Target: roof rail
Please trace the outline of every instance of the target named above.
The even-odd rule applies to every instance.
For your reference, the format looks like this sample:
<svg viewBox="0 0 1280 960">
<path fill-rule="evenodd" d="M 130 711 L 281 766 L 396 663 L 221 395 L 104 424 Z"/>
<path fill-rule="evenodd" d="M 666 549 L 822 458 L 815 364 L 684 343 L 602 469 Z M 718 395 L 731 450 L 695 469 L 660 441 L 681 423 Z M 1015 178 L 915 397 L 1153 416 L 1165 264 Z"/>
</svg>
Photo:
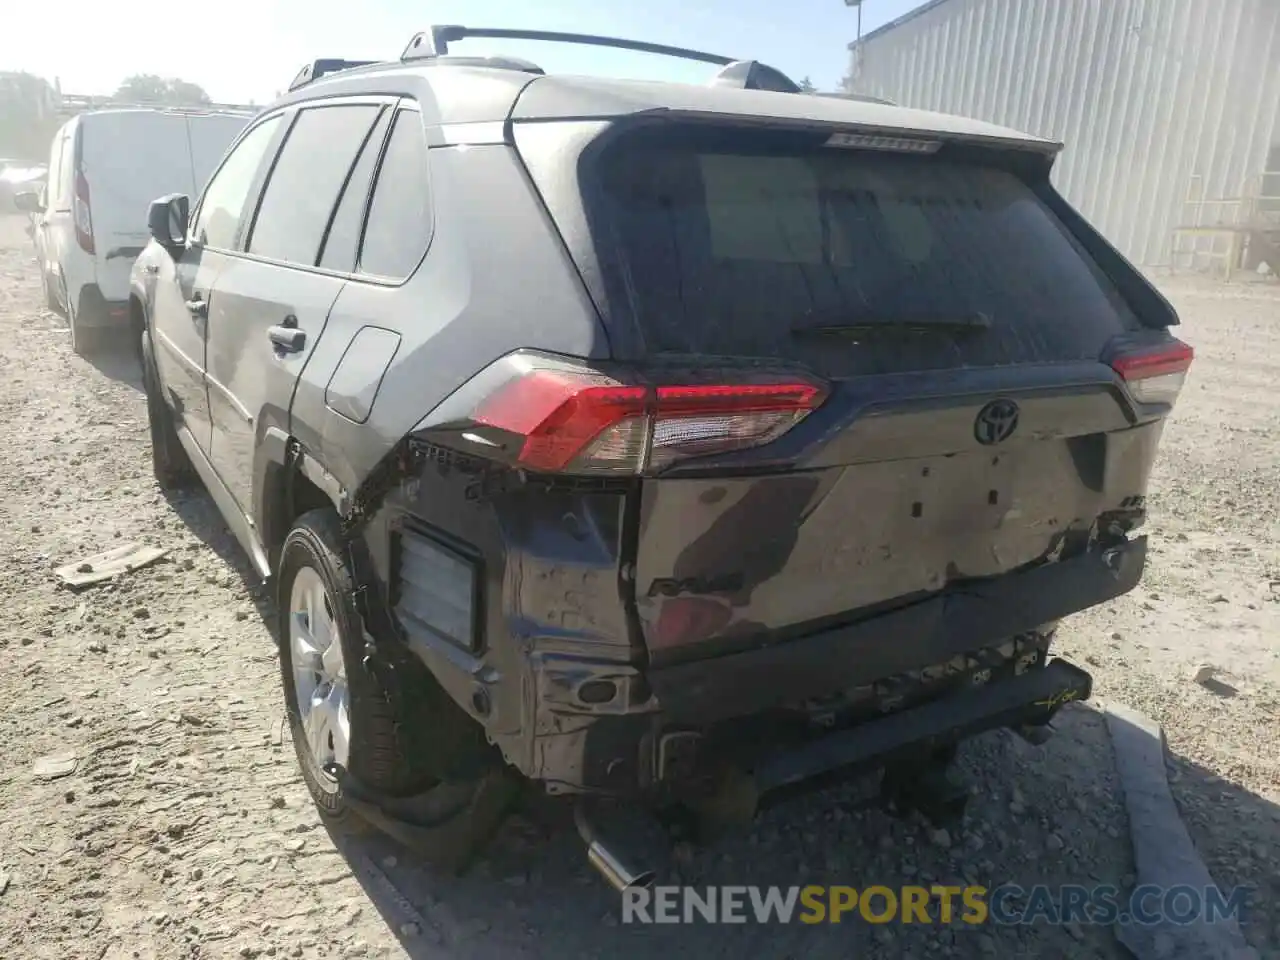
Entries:
<svg viewBox="0 0 1280 960">
<path fill-rule="evenodd" d="M 380 61 L 351 61 L 335 58 L 322 58 L 304 66 L 295 77 L 288 89 L 291 92 L 328 74 L 344 70 L 373 65 Z"/>
<path fill-rule="evenodd" d="M 131 110 L 142 109 L 168 112 L 197 114 L 226 113 L 254 115 L 262 110 L 261 106 L 249 104 L 208 103 L 202 104 L 173 104 L 160 101 L 123 101 L 107 95 L 81 95 L 69 94 L 60 96 L 56 108 L 57 115 L 71 117 L 81 113 L 108 110 Z"/>
<path fill-rule="evenodd" d="M 767 89 L 782 92 L 800 92 L 800 87 L 780 71 L 755 61 L 744 60 L 683 48 L 627 39 L 564 32 L 493 28 L 471 28 L 459 25 L 436 25 L 415 35 L 400 57 L 403 62 L 448 56 L 450 43 L 470 38 L 528 40 L 610 47 L 714 64 L 722 67 L 712 82 L 716 85 L 752 89 Z"/>
</svg>

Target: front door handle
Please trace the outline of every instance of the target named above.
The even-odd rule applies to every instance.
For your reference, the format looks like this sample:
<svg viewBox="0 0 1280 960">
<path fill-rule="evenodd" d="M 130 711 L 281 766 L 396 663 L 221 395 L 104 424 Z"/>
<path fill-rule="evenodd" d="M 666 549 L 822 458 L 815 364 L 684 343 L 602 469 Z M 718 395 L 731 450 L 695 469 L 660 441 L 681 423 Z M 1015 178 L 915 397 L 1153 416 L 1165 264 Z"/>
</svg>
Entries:
<svg viewBox="0 0 1280 960">
<path fill-rule="evenodd" d="M 193 317 L 206 318 L 208 314 L 208 302 L 197 296 L 185 302 L 186 308 Z"/>
<path fill-rule="evenodd" d="M 304 348 L 306 339 L 305 331 L 286 325 L 276 325 L 268 328 L 267 333 L 268 337 L 278 351 L 283 352 L 298 352 Z"/>
</svg>

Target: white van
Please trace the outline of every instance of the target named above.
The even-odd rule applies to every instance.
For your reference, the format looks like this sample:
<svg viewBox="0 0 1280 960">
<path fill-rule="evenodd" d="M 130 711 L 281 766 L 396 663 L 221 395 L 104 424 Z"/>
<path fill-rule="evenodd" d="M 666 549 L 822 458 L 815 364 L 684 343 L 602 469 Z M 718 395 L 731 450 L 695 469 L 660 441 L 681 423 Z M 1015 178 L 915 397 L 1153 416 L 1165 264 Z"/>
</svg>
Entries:
<svg viewBox="0 0 1280 960">
<path fill-rule="evenodd" d="M 147 213 L 151 201 L 170 192 L 198 196 L 229 145 L 252 117 L 248 112 L 156 107 L 101 110 L 81 114 L 68 121 L 53 137 L 46 190 L 37 206 L 34 233 L 49 307 L 65 315 L 69 323 L 74 351 L 83 355 L 128 329 L 129 278 L 132 264 L 149 240 Z"/>
</svg>

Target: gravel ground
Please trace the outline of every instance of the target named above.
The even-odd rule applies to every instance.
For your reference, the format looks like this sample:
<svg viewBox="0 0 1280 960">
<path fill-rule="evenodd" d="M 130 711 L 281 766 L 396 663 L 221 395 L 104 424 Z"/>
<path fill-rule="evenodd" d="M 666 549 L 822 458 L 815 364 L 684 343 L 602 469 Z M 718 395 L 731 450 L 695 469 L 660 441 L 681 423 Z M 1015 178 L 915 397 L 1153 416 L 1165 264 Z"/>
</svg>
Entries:
<svg viewBox="0 0 1280 960">
<path fill-rule="evenodd" d="M 263 620 L 269 607 L 207 498 L 166 499 L 150 481 L 145 415 L 135 369 L 125 354 L 91 364 L 72 355 L 60 319 L 44 311 L 37 272 L 17 218 L 0 218 L 0 396 L 8 429 L 0 439 L 0 570 L 13 603 L 0 631 L 0 955 L 7 958 L 332 957 L 644 957 L 671 953 L 715 957 L 1125 957 L 1108 928 L 821 925 L 623 927 L 614 898 L 591 873 L 561 808 L 539 804 L 512 819 L 485 860 L 464 879 L 439 877 L 384 838 L 334 839 L 319 823 L 296 771 L 282 712 L 274 648 Z M 1266 958 L 1280 953 L 1280 568 L 1280 289 L 1171 278 L 1160 280 L 1179 308 L 1200 358 L 1165 441 L 1150 500 L 1155 548 L 1144 587 L 1108 607 L 1076 617 L 1061 631 L 1061 648 L 1096 672 L 1098 696 L 1145 710 L 1166 725 L 1175 795 L 1218 884 L 1256 887 L 1244 930 Z M 1105 724 L 1094 708 L 1074 705 L 1062 714 L 1058 735 L 1038 749 L 1002 732 L 967 744 L 960 763 L 974 794 L 964 826 L 943 834 L 860 807 L 855 786 L 838 788 L 772 809 L 749 831 L 675 858 L 673 876 L 703 884 L 1132 883 L 1132 855 Z M 51 569 L 128 539 L 170 549 L 162 562 L 78 594 L 58 588 Z M 51 780 L 36 775 L 38 758 L 74 754 L 75 772 Z M 1202 665 L 1213 669 L 1212 691 L 1192 679 Z"/>
</svg>

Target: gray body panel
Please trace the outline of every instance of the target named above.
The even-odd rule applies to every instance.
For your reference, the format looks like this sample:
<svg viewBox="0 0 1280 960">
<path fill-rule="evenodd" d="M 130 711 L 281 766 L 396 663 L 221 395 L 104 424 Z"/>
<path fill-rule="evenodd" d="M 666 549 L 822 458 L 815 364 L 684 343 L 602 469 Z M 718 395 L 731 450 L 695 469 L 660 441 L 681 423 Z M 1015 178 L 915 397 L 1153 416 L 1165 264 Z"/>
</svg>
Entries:
<svg viewBox="0 0 1280 960">
<path fill-rule="evenodd" d="M 211 418 L 207 386 L 204 379 L 207 318 L 188 309 L 188 301 L 207 300 L 215 278 L 227 260 L 220 251 L 205 250 L 177 261 L 165 256 L 156 257 L 157 269 L 151 303 L 151 315 L 165 317 L 165 322 L 154 327 L 154 355 L 159 374 L 178 423 L 189 431 L 196 444 L 207 454 L 211 436 Z"/>
<path fill-rule="evenodd" d="M 287 429 L 294 386 L 317 342 L 322 339 L 329 312 L 345 282 L 342 278 L 246 258 L 228 256 L 210 300 L 206 363 L 212 431 L 209 457 L 244 514 L 252 519 L 258 516 L 260 505 L 253 502 L 255 462 L 265 430 L 273 426 Z M 289 352 L 277 349 L 268 336 L 268 327 L 291 324 L 304 334 L 303 349 Z"/>
<path fill-rule="evenodd" d="M 354 278 L 346 284 L 330 312 L 328 325 L 298 385 L 292 412 L 292 431 L 304 448 L 312 450 L 348 491 L 354 491 L 389 451 L 431 410 L 495 358 L 530 343 L 552 352 L 597 359 L 609 357 L 609 345 L 599 319 L 545 211 L 530 190 L 514 150 L 501 144 L 467 148 L 445 147 L 430 150 L 430 173 L 437 225 L 426 258 L 411 278 L 399 287 Z M 372 322 L 398 330 L 403 339 L 381 381 L 376 403 L 366 422 L 357 423 L 326 405 L 325 392 L 354 335 Z"/>
</svg>

